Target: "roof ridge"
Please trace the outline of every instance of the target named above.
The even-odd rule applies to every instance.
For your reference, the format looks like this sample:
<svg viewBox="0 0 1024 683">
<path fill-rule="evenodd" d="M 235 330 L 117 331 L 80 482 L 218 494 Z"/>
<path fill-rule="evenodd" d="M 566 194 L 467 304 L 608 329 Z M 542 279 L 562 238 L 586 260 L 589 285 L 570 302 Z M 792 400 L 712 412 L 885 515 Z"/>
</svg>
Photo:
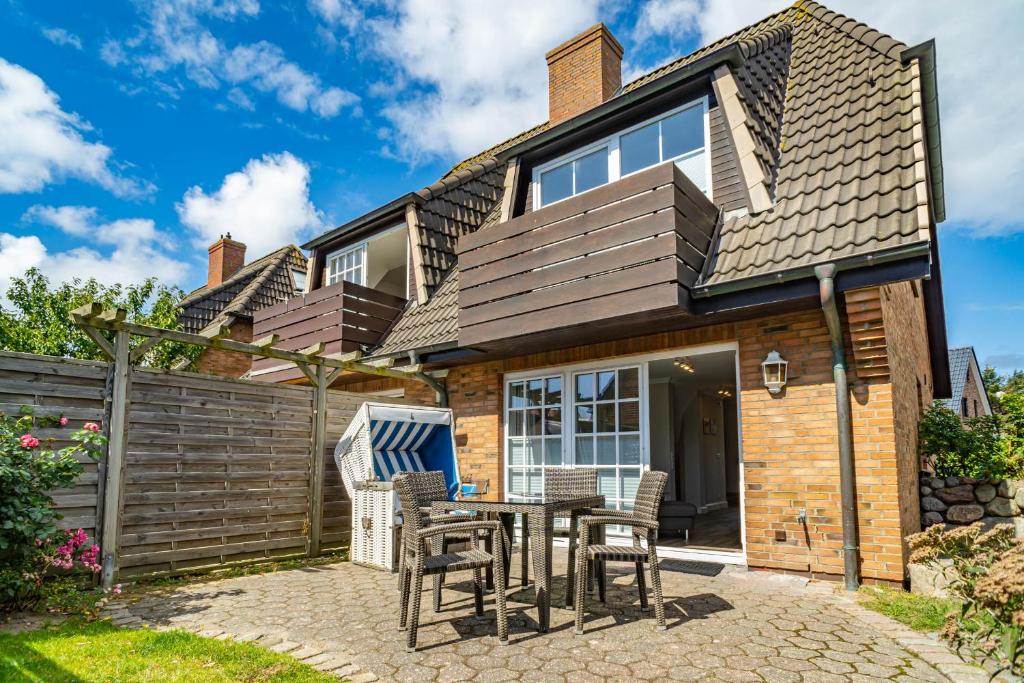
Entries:
<svg viewBox="0 0 1024 683">
<path fill-rule="evenodd" d="M 790 7 L 797 10 L 797 21 L 806 16 L 847 34 L 855 41 L 887 57 L 899 61 L 902 51 L 906 49 L 907 45 L 882 32 L 852 18 L 837 12 L 813 0 L 798 0 Z"/>
<path fill-rule="evenodd" d="M 237 315 L 251 299 L 255 293 L 288 259 L 291 254 L 290 248 L 286 247 L 279 250 L 274 259 L 267 264 L 239 293 L 228 306 L 223 309 L 222 315 Z"/>
<path fill-rule="evenodd" d="M 295 244 L 289 244 L 266 254 L 248 264 L 244 265 L 230 277 L 222 282 L 212 287 L 202 286 L 191 291 L 177 303 L 178 307 L 189 305 L 220 291 L 234 284 L 239 280 L 250 276 L 260 268 L 265 268 L 267 265 L 260 266 L 260 262 L 267 261 L 283 252 L 292 249 L 302 253 Z"/>
</svg>

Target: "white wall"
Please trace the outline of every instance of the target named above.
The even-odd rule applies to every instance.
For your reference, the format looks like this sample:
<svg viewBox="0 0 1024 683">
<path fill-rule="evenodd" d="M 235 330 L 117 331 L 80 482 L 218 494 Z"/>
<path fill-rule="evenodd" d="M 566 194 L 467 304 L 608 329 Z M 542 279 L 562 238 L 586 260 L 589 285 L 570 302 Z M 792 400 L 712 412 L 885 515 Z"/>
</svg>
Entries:
<svg viewBox="0 0 1024 683">
<path fill-rule="evenodd" d="M 668 473 L 669 477 L 666 489 L 666 499 L 676 500 L 675 444 L 673 418 L 673 397 L 670 384 L 667 378 L 651 379 L 649 392 L 650 400 L 649 405 L 651 464 L 651 469 Z"/>
</svg>

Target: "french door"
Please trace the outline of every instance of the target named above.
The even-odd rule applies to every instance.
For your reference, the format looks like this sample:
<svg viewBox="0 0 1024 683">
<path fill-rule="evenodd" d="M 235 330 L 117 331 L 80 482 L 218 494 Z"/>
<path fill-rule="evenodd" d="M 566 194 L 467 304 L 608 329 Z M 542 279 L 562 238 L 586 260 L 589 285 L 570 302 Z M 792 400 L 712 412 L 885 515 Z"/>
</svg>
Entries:
<svg viewBox="0 0 1024 683">
<path fill-rule="evenodd" d="M 506 384 L 505 440 L 506 494 L 525 499 L 543 496 L 543 472 L 545 468 L 573 466 L 595 467 L 598 472 L 599 492 L 604 495 L 608 506 L 620 509 L 630 509 L 642 471 L 648 462 L 645 444 L 646 433 L 642 365 L 633 365 L 547 372 L 537 376 L 509 380 Z"/>
</svg>

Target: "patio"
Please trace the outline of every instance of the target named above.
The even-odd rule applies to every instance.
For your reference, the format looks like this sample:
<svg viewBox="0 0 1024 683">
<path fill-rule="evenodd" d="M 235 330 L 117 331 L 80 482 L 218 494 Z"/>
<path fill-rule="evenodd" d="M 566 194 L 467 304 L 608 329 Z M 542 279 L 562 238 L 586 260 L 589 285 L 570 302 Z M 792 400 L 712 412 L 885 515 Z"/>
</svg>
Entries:
<svg viewBox="0 0 1024 683">
<path fill-rule="evenodd" d="M 563 609 L 565 553 L 556 549 L 551 633 L 537 634 L 532 587 L 518 590 L 518 561 L 514 559 L 510 614 L 510 646 L 497 644 L 492 594 L 486 597 L 484 617 L 473 617 L 471 573 L 453 575 L 445 589 L 443 612 L 434 614 L 425 595 L 417 653 L 405 653 L 404 639 L 397 629 L 398 599 L 395 576 L 347 563 L 186 585 L 146 593 L 108 606 L 109 615 L 120 625 L 189 629 L 212 637 L 253 640 L 355 681 L 579 681 L 657 680 L 786 681 L 985 681 L 979 669 L 965 666 L 940 643 L 856 605 L 829 584 L 735 568 L 667 560 L 661 561 L 668 630 L 656 633 L 652 614 L 640 614 L 631 565 L 610 563 L 607 605 L 588 599 L 585 636 L 573 636 L 571 611 Z"/>
</svg>

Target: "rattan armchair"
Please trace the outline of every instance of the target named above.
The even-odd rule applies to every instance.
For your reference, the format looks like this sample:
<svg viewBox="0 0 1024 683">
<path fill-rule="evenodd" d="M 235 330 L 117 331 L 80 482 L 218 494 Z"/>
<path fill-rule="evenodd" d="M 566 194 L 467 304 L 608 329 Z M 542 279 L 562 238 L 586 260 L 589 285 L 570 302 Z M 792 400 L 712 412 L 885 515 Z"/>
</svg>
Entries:
<svg viewBox="0 0 1024 683">
<path fill-rule="evenodd" d="M 574 468 L 544 468 L 544 497 L 549 500 L 570 500 L 597 494 L 598 489 L 598 475 L 596 469 L 587 467 L 578 467 Z M 567 572 L 566 607 L 571 607 L 573 603 L 575 560 L 578 537 L 578 514 L 574 513 L 569 516 L 568 538 L 569 542 Z M 528 562 L 525 544 L 522 555 L 522 572 L 524 583 L 526 582 Z M 528 528 L 524 520 L 523 538 L 527 538 Z"/>
<path fill-rule="evenodd" d="M 393 484 L 398 495 L 404 521 L 401 545 L 401 600 L 399 630 L 407 630 L 407 651 L 414 651 L 416 647 L 423 578 L 428 575 L 442 575 L 449 572 L 470 570 L 474 572 L 475 611 L 478 616 L 483 615 L 484 570 L 492 566 L 494 573 L 498 640 L 503 645 L 508 643 L 508 625 L 505 592 L 505 565 L 501 553 L 505 543 L 503 529 L 499 521 L 425 522 L 419 503 L 431 485 L 430 473 L 407 473 L 393 477 Z M 434 539 L 461 536 L 470 538 L 472 547 L 467 550 L 431 554 Z M 489 553 L 479 548 L 480 534 L 487 534 L 496 552 Z"/>
<path fill-rule="evenodd" d="M 656 547 L 659 511 L 667 480 L 667 473 L 648 471 L 642 475 L 636 494 L 632 511 L 592 510 L 597 514 L 584 515 L 579 518 L 579 547 L 576 559 L 577 563 L 576 590 L 577 595 L 575 633 L 582 636 L 588 568 L 591 564 L 603 574 L 603 563 L 607 561 L 634 562 L 640 598 L 641 609 L 646 610 L 648 606 L 644 568 L 645 563 L 650 564 L 651 580 L 654 593 L 655 609 L 658 630 L 665 630 L 664 605 Z M 633 544 L 628 546 L 592 544 L 592 539 L 607 525 L 619 525 L 631 527 Z M 604 600 L 604 581 L 599 577 L 600 600 Z M 642 538 L 646 539 L 646 549 L 641 542 Z"/>
</svg>

